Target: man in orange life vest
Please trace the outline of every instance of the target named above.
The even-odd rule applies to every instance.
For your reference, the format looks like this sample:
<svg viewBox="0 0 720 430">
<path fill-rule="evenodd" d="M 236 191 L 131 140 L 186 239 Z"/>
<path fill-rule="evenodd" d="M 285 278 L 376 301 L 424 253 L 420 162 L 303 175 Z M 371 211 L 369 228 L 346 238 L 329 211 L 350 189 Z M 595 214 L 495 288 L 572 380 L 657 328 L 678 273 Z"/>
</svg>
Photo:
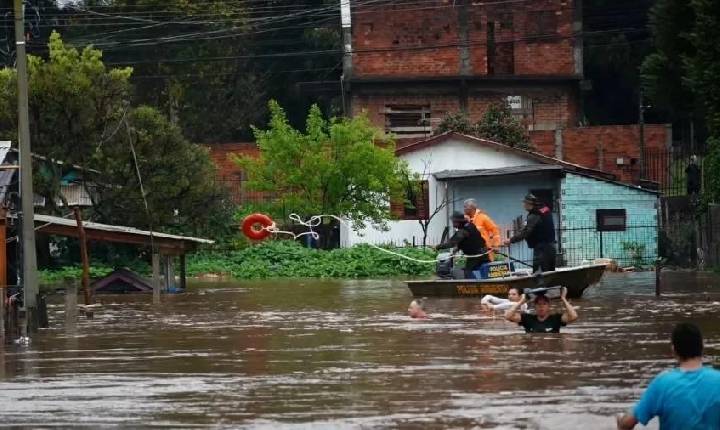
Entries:
<svg viewBox="0 0 720 430">
<path fill-rule="evenodd" d="M 527 194 L 523 201 L 524 208 L 528 211 L 527 220 L 525 225 L 522 230 L 509 239 L 505 240 L 503 244 L 505 246 L 524 240 L 526 241 L 529 248 L 533 249 L 533 271 L 551 271 L 555 270 L 556 253 L 555 242 L 555 229 L 551 211 L 548 206 L 539 201 L 533 194 Z"/>
<path fill-rule="evenodd" d="M 484 240 L 488 248 L 492 247 L 494 248 L 500 246 L 500 231 L 498 227 L 488 214 L 478 208 L 475 199 L 468 199 L 464 201 L 464 213 L 469 221 L 476 226 Z M 491 262 L 494 260 L 492 253 L 487 256 Z"/>
</svg>

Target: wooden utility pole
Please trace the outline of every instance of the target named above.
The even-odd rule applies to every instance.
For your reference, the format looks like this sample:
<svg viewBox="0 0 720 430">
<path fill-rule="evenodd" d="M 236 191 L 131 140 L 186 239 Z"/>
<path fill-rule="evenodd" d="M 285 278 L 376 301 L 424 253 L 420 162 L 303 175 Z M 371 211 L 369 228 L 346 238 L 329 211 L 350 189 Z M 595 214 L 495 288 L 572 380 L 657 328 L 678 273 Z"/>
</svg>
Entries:
<svg viewBox="0 0 720 430">
<path fill-rule="evenodd" d="M 18 95 L 18 125 L 19 137 L 18 141 L 20 172 L 20 181 L 21 213 L 19 217 L 21 221 L 22 276 L 23 298 L 27 333 L 33 333 L 38 330 L 39 318 L 37 306 L 38 286 L 34 223 L 34 198 L 32 178 L 32 164 L 29 123 L 28 102 L 28 88 L 26 46 L 26 41 L 24 29 L 24 9 L 22 0 L 14 0 L 14 9 L 16 52 L 16 60 Z"/>
<path fill-rule="evenodd" d="M 89 285 L 89 260 L 87 248 L 87 240 L 80 211 L 78 207 L 74 207 L 73 211 L 76 221 L 78 229 L 78 236 L 80 244 L 80 249 L 82 265 L 82 274 L 81 283 L 84 292 L 85 306 L 89 306 L 91 303 L 91 295 Z"/>
</svg>

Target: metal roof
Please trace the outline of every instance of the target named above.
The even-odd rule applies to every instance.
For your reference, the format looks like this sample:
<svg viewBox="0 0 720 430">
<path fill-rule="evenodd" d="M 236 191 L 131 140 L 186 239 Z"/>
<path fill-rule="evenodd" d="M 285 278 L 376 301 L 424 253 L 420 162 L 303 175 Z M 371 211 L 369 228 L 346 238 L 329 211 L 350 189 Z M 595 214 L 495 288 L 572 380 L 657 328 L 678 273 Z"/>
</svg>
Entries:
<svg viewBox="0 0 720 430">
<path fill-rule="evenodd" d="M 483 177 L 498 176 L 537 172 L 542 171 L 550 171 L 561 172 L 564 170 L 562 166 L 549 164 L 535 164 L 537 165 L 515 166 L 502 168 L 492 169 L 455 170 L 447 170 L 435 173 L 434 175 L 436 179 L 441 180 L 456 179 L 478 177 Z"/>
<path fill-rule="evenodd" d="M 107 232 L 128 234 L 137 236 L 141 236 L 149 238 L 152 233 L 152 237 L 158 239 L 165 239 L 202 244 L 213 244 L 215 241 L 201 238 L 168 234 L 141 230 L 131 227 L 104 224 L 86 221 L 82 221 L 84 229 L 89 230 L 103 231 Z M 38 222 L 48 224 L 48 226 L 53 225 L 76 228 L 77 224 L 75 220 L 61 217 L 39 214 L 35 214 L 34 218 L 36 223 Z M 42 230 L 42 227 L 38 227 L 37 230 Z"/>
</svg>

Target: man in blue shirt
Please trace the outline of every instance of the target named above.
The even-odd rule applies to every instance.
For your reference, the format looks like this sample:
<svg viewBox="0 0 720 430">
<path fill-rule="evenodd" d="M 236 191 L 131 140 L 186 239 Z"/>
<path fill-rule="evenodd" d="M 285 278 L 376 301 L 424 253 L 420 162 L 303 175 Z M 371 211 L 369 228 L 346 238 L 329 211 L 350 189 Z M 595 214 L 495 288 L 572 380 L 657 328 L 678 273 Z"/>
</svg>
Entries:
<svg viewBox="0 0 720 430">
<path fill-rule="evenodd" d="M 639 401 L 630 413 L 617 418 L 617 428 L 621 430 L 632 430 L 638 422 L 645 425 L 654 417 L 659 416 L 660 430 L 720 430 L 720 372 L 710 367 L 702 367 L 703 338 L 699 328 L 691 323 L 679 323 L 672 332 L 672 350 L 678 361 L 678 367 L 661 373 L 652 381 Z"/>
</svg>

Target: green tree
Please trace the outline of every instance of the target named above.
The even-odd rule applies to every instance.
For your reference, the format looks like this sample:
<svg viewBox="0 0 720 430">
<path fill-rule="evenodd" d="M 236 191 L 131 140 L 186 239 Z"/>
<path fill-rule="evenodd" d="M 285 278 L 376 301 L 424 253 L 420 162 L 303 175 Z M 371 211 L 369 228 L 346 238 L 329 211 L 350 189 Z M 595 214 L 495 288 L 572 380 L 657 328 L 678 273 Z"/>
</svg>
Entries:
<svg viewBox="0 0 720 430">
<path fill-rule="evenodd" d="M 141 106 L 130 111 L 122 128 L 97 154 L 95 164 L 102 172 L 102 178 L 96 186 L 98 201 L 94 208 L 101 219 L 107 222 L 145 227 L 161 227 L 166 231 L 175 231 L 180 233 L 213 235 L 228 233 L 230 208 L 223 190 L 214 183 L 216 169 L 205 148 L 188 142 L 183 136 L 180 129 L 153 107 Z M 141 190 L 142 185 L 150 214 L 149 218 Z"/>
<path fill-rule="evenodd" d="M 687 80 L 688 84 L 704 109 L 709 136 L 708 143 L 708 153 L 704 163 L 705 188 L 704 195 L 707 202 L 720 202 L 720 82 L 718 78 L 720 73 L 720 8 L 716 0 L 690 0 L 695 16 L 695 25 L 688 37 L 695 50 L 694 55 L 689 55 L 684 59 L 688 69 Z"/>
<path fill-rule="evenodd" d="M 31 140 L 33 152 L 64 163 L 44 162 L 35 172 L 36 191 L 52 204 L 59 196 L 60 180 L 68 163 L 78 165 L 85 169 L 87 185 L 93 183 L 98 187 L 89 190 L 94 199 L 93 220 L 143 227 L 169 228 L 185 232 L 207 231 L 208 222 L 219 212 L 224 210 L 221 192 L 214 185 L 214 166 L 205 150 L 186 141 L 178 128 L 155 110 L 145 107 L 135 109 L 130 106 L 130 77 L 132 68 L 106 68 L 99 50 L 89 47 L 81 51 L 65 45 L 58 34 L 54 33 L 50 39 L 48 59 L 31 56 L 29 62 Z M 14 69 L 0 69 L 0 138 L 16 141 L 16 75 Z M 150 208 L 149 217 L 144 207 L 131 150 L 131 142 L 135 149 Z M 94 176 L 89 169 L 101 172 Z M 61 208 L 53 208 L 56 213 L 62 212 Z"/>
<path fill-rule="evenodd" d="M 363 116 L 350 119 L 325 119 L 318 106 L 312 106 L 307 117 L 305 132 L 297 130 L 289 124 L 284 110 L 274 100 L 269 103 L 271 115 L 268 130 L 255 129 L 255 137 L 260 150 L 259 158 L 241 157 L 238 162 L 248 176 L 248 187 L 254 190 L 274 193 L 277 198 L 276 204 L 277 212 L 284 207 L 286 212 L 293 212 L 305 217 L 321 214 L 330 214 L 347 217 L 358 228 L 368 221 L 376 225 L 382 225 L 390 218 L 389 205 L 390 198 L 401 198 L 404 191 L 402 179 L 406 173 L 403 165 L 394 155 L 394 142 L 382 140 L 382 133 L 371 125 L 368 119 Z"/>
<path fill-rule="evenodd" d="M 476 124 L 472 125 L 467 115 L 463 112 L 458 112 L 447 116 L 438 126 L 435 131 L 436 134 L 452 131 L 459 133 L 471 135 L 501 143 L 512 147 L 516 147 L 524 149 L 532 149 L 528 134 L 520 122 L 514 118 L 508 106 L 503 103 L 492 103 L 482 117 Z"/>
</svg>

